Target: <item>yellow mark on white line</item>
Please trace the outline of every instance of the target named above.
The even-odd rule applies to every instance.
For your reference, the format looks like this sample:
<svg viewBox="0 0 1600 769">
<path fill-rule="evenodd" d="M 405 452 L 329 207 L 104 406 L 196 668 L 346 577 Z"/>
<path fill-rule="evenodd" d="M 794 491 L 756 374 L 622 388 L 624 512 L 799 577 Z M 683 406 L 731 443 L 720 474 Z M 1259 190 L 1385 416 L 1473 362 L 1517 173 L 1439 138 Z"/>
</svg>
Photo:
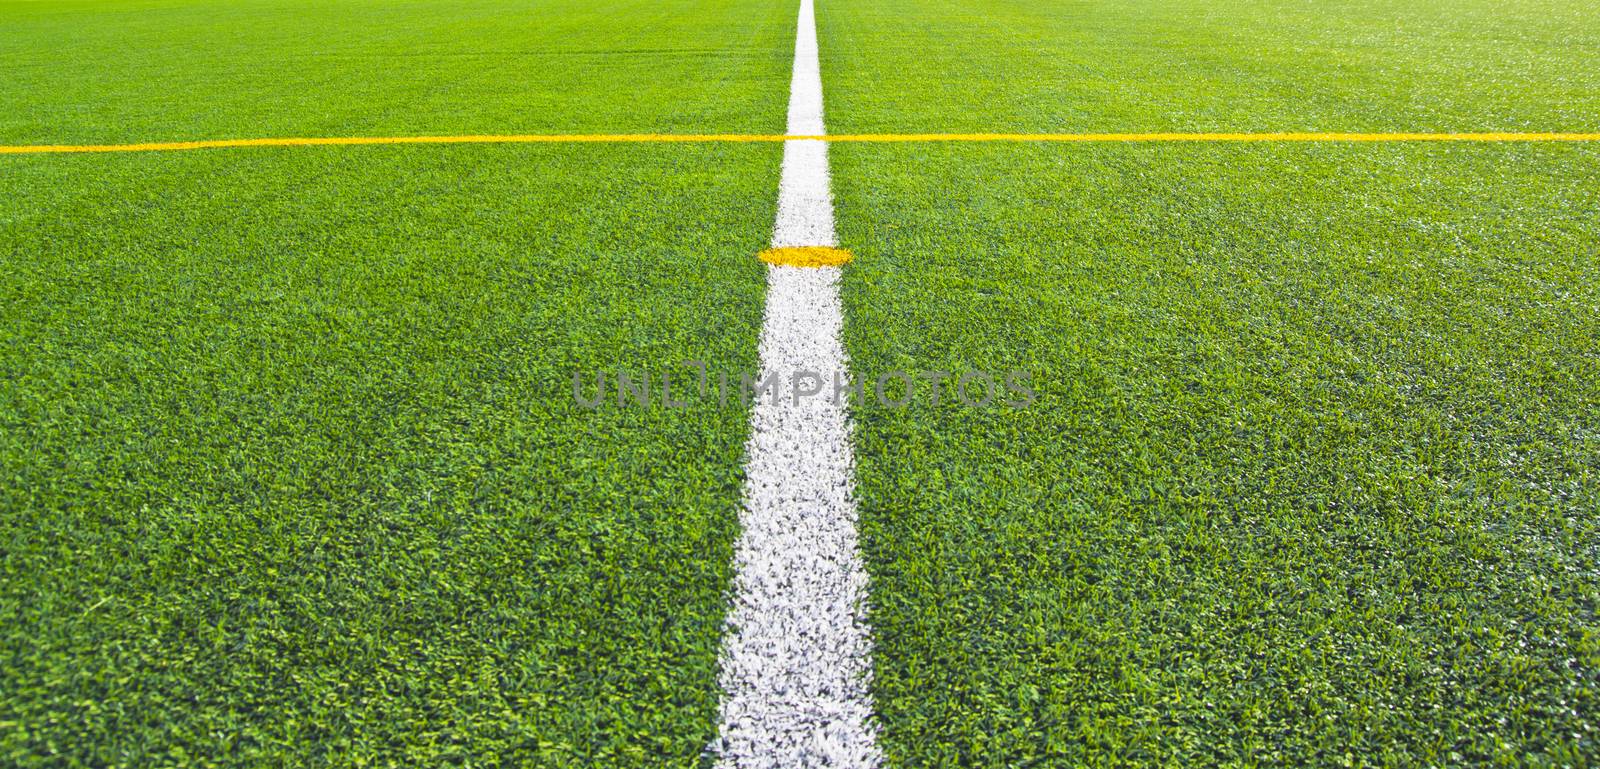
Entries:
<svg viewBox="0 0 1600 769">
<path fill-rule="evenodd" d="M 798 267 L 813 267 L 840 266 L 852 260 L 853 256 L 849 251 L 831 247 L 817 246 L 805 247 L 781 247 L 764 250 L 759 255 L 761 260 L 774 265 Z"/>
<path fill-rule="evenodd" d="M 533 134 L 375 137 L 313 137 L 257 138 L 111 144 L 0 145 L 0 154 L 51 154 L 139 152 L 237 148 L 378 145 L 629 143 L 774 143 L 795 140 L 818 140 L 836 143 L 926 143 L 949 142 L 1076 143 L 1209 142 L 1230 143 L 1305 142 L 1352 143 L 1389 142 L 1600 142 L 1600 133 L 1525 132 L 1411 133 L 1269 132 L 1256 133 L 1157 133 L 887 133 L 828 135 L 714 134 Z"/>
</svg>

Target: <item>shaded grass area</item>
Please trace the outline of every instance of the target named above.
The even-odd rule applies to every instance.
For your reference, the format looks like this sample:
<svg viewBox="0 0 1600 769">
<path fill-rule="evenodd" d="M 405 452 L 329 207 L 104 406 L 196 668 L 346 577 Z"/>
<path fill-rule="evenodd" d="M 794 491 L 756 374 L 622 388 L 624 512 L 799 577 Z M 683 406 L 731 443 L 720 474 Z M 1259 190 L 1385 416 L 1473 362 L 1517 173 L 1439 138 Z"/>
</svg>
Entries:
<svg viewBox="0 0 1600 769">
<path fill-rule="evenodd" d="M 572 374 L 605 369 L 655 370 L 692 357 L 735 370 L 754 366 L 763 269 L 754 257 L 770 228 L 777 147 L 370 148 L 7 160 L 0 181 L 0 596 L 0 759 L 7 766 L 522 764 L 547 766 L 694 765 L 715 728 L 715 659 L 736 518 L 745 416 L 737 410 L 586 410 L 573 402 Z"/>
<path fill-rule="evenodd" d="M 793 37 L 793 3 L 788 0 L 683 0 L 597 4 L 575 0 L 541 2 L 408 0 L 404 2 L 273 0 L 92 0 L 91 2 L 0 2 L 0 143 L 93 143 L 280 136 L 604 132 L 782 132 Z"/>
<path fill-rule="evenodd" d="M 1600 72 L 1590 63 L 1600 42 L 1600 6 L 1580 0 L 1470 0 L 1445 4 L 1371 0 L 1300 2 L 1289 0 L 1149 0 L 1040 3 L 1027 0 L 998 0 L 977 4 L 946 0 L 847 0 L 818 7 L 823 75 L 828 87 L 829 128 L 833 133 L 1017 131 L 1600 131 Z"/>
<path fill-rule="evenodd" d="M 834 154 L 843 243 L 858 254 L 845 279 L 846 344 L 859 370 L 1032 370 L 1040 398 L 1026 410 L 918 406 L 900 412 L 873 404 L 858 412 L 859 489 L 877 640 L 876 687 L 887 751 L 897 765 L 1578 765 L 1600 757 L 1600 620 L 1600 519 L 1600 281 L 1600 154 L 1586 147 L 1165 147 L 836 147 Z"/>
</svg>

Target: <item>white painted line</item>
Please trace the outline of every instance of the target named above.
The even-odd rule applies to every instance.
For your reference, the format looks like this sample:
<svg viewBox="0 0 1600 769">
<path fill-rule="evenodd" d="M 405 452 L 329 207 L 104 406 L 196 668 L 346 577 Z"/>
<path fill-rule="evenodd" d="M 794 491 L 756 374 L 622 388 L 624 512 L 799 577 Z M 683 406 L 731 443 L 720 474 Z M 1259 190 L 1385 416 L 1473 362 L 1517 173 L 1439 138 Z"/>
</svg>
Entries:
<svg viewBox="0 0 1600 769">
<path fill-rule="evenodd" d="M 719 660 L 722 695 L 718 740 L 710 747 L 723 768 L 816 767 L 866 768 L 882 764 L 870 695 L 872 643 L 865 615 L 867 577 L 857 546 L 851 429 L 845 398 L 833 399 L 834 377 L 849 376 L 841 338 L 843 319 L 839 295 L 840 268 L 769 265 L 767 298 L 760 347 L 762 380 L 775 373 L 781 378 L 780 398 L 760 397 L 752 408 L 740 536 L 735 549 L 735 591 Z M 818 140 L 786 141 L 773 246 L 836 246 L 826 142 Z M 790 135 L 824 135 L 821 84 L 812 0 L 801 0 L 788 122 Z M 821 397 L 795 398 L 793 377 L 801 371 L 818 373 L 827 384 Z"/>
</svg>

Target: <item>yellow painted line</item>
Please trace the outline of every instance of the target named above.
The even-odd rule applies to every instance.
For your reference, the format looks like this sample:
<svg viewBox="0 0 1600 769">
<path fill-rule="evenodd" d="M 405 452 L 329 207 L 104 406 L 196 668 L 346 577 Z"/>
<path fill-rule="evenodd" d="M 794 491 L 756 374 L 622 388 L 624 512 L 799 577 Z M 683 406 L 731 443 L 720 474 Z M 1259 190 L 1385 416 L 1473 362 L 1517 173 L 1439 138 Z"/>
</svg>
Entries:
<svg viewBox="0 0 1600 769">
<path fill-rule="evenodd" d="M 1447 133 L 1398 133 L 1268 132 L 1262 133 L 915 133 L 829 135 L 825 136 L 750 134 L 538 134 L 374 137 L 303 137 L 235 139 L 80 145 L 0 145 L 0 154 L 48 154 L 138 152 L 236 148 L 376 145 L 602 143 L 773 143 L 794 140 L 823 140 L 836 143 L 983 142 L 1094 143 L 1187 142 L 1600 142 L 1600 133 L 1516 132 Z"/>
<path fill-rule="evenodd" d="M 233 139 L 90 145 L 0 145 L 0 154 L 92 153 L 161 151 L 231 148 L 375 145 L 462 144 L 563 143 L 678 143 L 782 141 L 785 137 L 723 134 L 707 135 L 667 134 L 541 134 L 536 135 L 469 135 L 447 136 L 357 137 L 310 137 Z"/>
<path fill-rule="evenodd" d="M 761 252 L 759 256 L 761 260 L 770 264 L 783 266 L 806 267 L 840 266 L 852 260 L 853 256 L 849 251 L 832 247 L 816 246 L 806 247 L 781 247 L 768 249 Z"/>
<path fill-rule="evenodd" d="M 1421 142 L 1426 141 L 1481 142 L 1549 142 L 1556 141 L 1577 142 L 1600 141 L 1600 133 L 1510 132 L 1450 133 L 1418 133 L 1278 132 L 1248 133 L 1159 133 L 1070 133 L 1066 134 L 986 133 L 962 134 L 864 134 L 821 137 L 833 142 L 1073 142 L 1084 143 L 1179 142 Z"/>
</svg>

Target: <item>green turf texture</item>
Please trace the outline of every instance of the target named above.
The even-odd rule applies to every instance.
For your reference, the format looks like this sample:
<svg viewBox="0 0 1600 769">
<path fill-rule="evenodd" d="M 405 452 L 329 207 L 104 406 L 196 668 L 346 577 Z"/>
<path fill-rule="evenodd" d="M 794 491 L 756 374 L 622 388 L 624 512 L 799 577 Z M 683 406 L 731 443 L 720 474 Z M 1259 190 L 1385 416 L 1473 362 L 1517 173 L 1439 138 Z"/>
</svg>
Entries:
<svg viewBox="0 0 1600 769">
<path fill-rule="evenodd" d="M 571 0 L 541 2 L 408 0 L 402 2 L 278 0 L 96 0 L 60 2 L 0 1 L 0 137 L 0 143 L 98 143 L 293 136 L 449 135 L 486 133 L 781 132 L 792 52 L 793 4 L 774 0 L 626 0 L 601 4 Z"/>
<path fill-rule="evenodd" d="M 1498 761 L 1576 765 L 1596 754 L 1600 524 L 1600 439 L 1593 405 L 1600 400 L 1600 291 L 1595 290 L 1597 153 L 1575 148 L 1103 148 L 1065 152 L 1036 148 L 844 150 L 836 154 L 847 244 L 858 254 L 845 285 L 848 348 L 859 370 L 1034 371 L 1040 399 L 1025 411 L 870 407 L 858 412 L 858 475 L 877 644 L 877 695 L 889 753 L 899 765 L 1344 765 L 1457 765 Z"/>
<path fill-rule="evenodd" d="M 780 148 L 777 146 L 365 147 L 6 158 L 0 164 L 0 660 L 0 766 L 695 766 L 716 729 L 716 659 L 730 568 L 747 415 L 738 410 L 585 410 L 571 396 L 574 371 L 675 369 L 686 358 L 737 371 L 754 367 L 765 269 L 754 257 L 771 233 Z M 793 33 L 788 3 L 630 3 L 599 13 L 583 3 L 317 3 L 0 4 L 0 131 L 8 141 L 106 141 L 342 132 L 446 133 L 557 130 L 781 130 Z"/>
<path fill-rule="evenodd" d="M 819 38 L 830 133 L 939 132 L 1349 131 L 1353 132 L 1600 131 L 1600 69 L 1591 65 L 1600 41 L 1600 8 L 1581 0 L 1469 0 L 1447 3 L 1414 3 L 1397 0 L 1159 0 L 1051 2 L 1020 0 L 836 0 L 818 5 Z"/>
<path fill-rule="evenodd" d="M 760 150 L 632 148 L 601 153 L 553 148 L 301 150 L 96 158 L 87 187 L 83 159 L 12 162 L 0 183 L 0 220 L 0 337 L 0 542 L 0 651 L 0 763 L 7 765 L 336 765 L 383 764 L 692 765 L 715 730 L 715 662 L 735 525 L 745 416 L 737 411 L 585 410 L 572 399 L 573 372 L 663 370 L 694 358 L 732 369 L 752 367 L 764 284 L 754 250 L 766 236 L 777 156 Z"/>
<path fill-rule="evenodd" d="M 1600 151 L 1586 145 L 1171 145 L 840 145 L 832 152 L 842 245 L 857 254 L 845 277 L 846 346 L 858 370 L 1032 370 L 1040 399 L 1026 410 L 868 406 L 856 414 L 863 545 L 871 574 L 877 704 L 891 766 L 1581 766 L 1600 758 L 1600 517 L 1600 245 Z M 1401 3 L 953 3 L 888 0 L 829 4 L 819 19 L 831 132 L 954 130 L 1596 130 L 1600 93 L 1584 60 L 1600 28 L 1595 8 L 1579 3 L 1454 4 L 1434 10 Z"/>
<path fill-rule="evenodd" d="M 1600 758 L 1600 532 L 1600 353 L 1600 153 L 1591 147 L 840 146 L 833 151 L 842 244 L 858 254 L 846 278 L 847 344 L 859 370 L 1031 369 L 1041 398 L 1025 411 L 867 407 L 858 413 L 859 489 L 873 594 L 878 708 L 892 766 L 1586 764 Z M 753 366 L 777 147 L 338 148 L 0 159 L 0 736 L 0 765 L 695 765 L 715 726 L 715 671 L 746 416 L 740 409 L 591 413 L 572 405 L 570 373 L 699 358 L 732 372 Z M 128 142 L 263 136 L 782 131 L 792 49 L 793 3 L 295 2 L 0 2 L 0 143 Z M 1600 131 L 1597 11 L 1577 1 L 1063 3 L 824 0 L 817 5 L 830 131 Z"/>
</svg>

